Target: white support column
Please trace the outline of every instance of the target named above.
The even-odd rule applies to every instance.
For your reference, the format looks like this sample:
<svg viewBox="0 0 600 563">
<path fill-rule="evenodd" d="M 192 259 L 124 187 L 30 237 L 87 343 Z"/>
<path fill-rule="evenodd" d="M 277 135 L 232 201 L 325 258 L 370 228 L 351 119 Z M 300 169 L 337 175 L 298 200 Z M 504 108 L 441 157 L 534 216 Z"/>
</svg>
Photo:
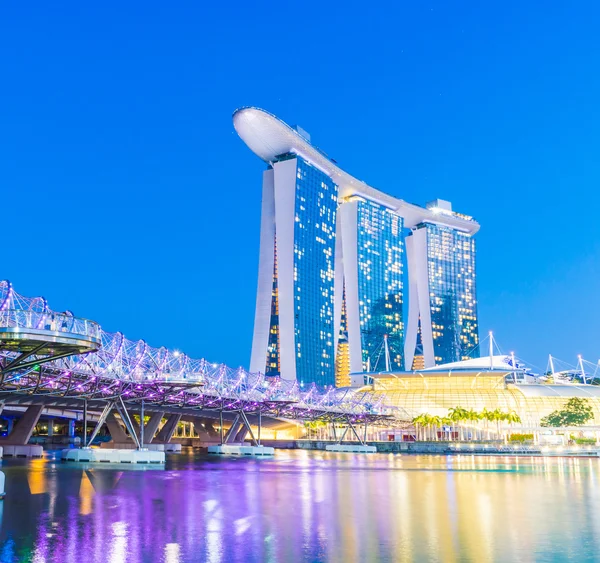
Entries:
<svg viewBox="0 0 600 563">
<path fill-rule="evenodd" d="M 251 372 L 265 372 L 270 325 L 274 260 L 275 230 L 274 170 L 270 169 L 265 171 L 263 175 L 263 187 L 261 217 L 260 248 L 259 259 L 259 269 L 253 340 L 250 367 Z"/>
<path fill-rule="evenodd" d="M 411 236 L 407 238 L 407 253 L 409 260 L 409 286 L 416 284 L 417 288 L 418 309 L 420 318 L 422 343 L 425 367 L 431 367 L 435 365 L 435 355 L 434 351 L 430 301 L 429 277 L 427 247 L 427 230 L 424 228 L 414 230 Z M 412 284 L 410 283 L 411 276 L 413 280 Z M 410 304 L 409 306 L 409 319 L 410 317 Z M 416 331 L 414 336 L 416 344 Z"/>
<path fill-rule="evenodd" d="M 405 238 L 405 244 L 407 259 L 408 281 L 408 317 L 406 325 L 404 357 L 405 365 L 405 370 L 411 370 L 413 364 L 417 340 L 419 316 L 419 309 L 418 288 L 416 270 L 414 243 L 414 236 L 412 235 Z"/>
<path fill-rule="evenodd" d="M 348 336 L 350 359 L 350 372 L 359 373 L 363 371 L 361 327 L 360 322 L 358 278 L 358 201 L 343 203 L 338 212 L 338 219 L 341 223 L 341 231 L 343 258 L 343 263 L 346 294 L 346 310 L 348 330 Z"/>
<path fill-rule="evenodd" d="M 344 277 L 344 269 L 341 220 L 340 215 L 341 211 L 347 204 L 343 203 L 338 209 L 338 213 L 336 223 L 336 238 L 334 268 L 335 273 L 334 282 L 334 359 L 337 355 L 338 345 L 341 322 L 341 314 L 343 301 Z"/>
<path fill-rule="evenodd" d="M 279 321 L 280 325 L 279 337 L 280 349 L 281 377 L 288 380 L 296 380 L 295 312 L 294 293 L 294 261 L 295 201 L 296 189 L 297 159 L 274 163 L 274 185 L 278 272 Z"/>
</svg>

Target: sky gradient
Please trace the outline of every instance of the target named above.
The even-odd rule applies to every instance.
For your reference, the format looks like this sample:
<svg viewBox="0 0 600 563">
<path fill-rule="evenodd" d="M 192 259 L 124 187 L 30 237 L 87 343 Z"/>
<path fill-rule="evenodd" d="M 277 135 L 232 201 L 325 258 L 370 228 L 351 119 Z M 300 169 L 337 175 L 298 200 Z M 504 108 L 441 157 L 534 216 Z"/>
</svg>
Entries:
<svg viewBox="0 0 600 563">
<path fill-rule="evenodd" d="M 45 295 L 52 307 L 99 321 L 103 328 L 233 366 L 249 365 L 257 277 L 262 163 L 235 134 L 230 116 L 237 107 L 252 105 L 267 109 L 288 123 L 301 125 L 342 168 L 389 194 L 419 204 L 438 197 L 452 201 L 456 210 L 474 216 L 481 224 L 478 240 L 478 293 L 481 336 L 493 329 L 501 348 L 545 370 L 548 352 L 575 363 L 577 353 L 594 362 L 600 357 L 598 337 L 600 260 L 599 187 L 600 75 L 599 5 L 588 1 L 575 4 L 498 2 L 481 3 L 399 2 L 377 10 L 362 3 L 216 3 L 146 1 L 23 5 L 5 2 L 0 9 L 0 45 L 3 63 L 0 96 L 0 183 L 3 234 L 0 279 L 10 279 L 22 295 Z"/>
</svg>

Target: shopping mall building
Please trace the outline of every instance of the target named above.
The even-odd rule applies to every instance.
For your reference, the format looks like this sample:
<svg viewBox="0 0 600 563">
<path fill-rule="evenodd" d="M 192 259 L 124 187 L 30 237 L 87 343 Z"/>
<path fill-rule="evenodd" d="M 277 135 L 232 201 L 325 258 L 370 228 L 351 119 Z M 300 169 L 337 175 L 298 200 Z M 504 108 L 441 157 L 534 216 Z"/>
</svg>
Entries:
<svg viewBox="0 0 600 563">
<path fill-rule="evenodd" d="M 491 411 L 498 409 L 506 413 L 515 412 L 521 421 L 517 426 L 522 429 L 539 429 L 541 419 L 554 411 L 561 409 L 571 397 L 586 399 L 593 412 L 594 417 L 588 424 L 600 426 L 600 386 L 568 383 L 556 384 L 543 383 L 540 378 L 528 376 L 522 369 L 513 367 L 510 357 L 496 355 L 458 362 L 410 372 L 391 371 L 371 374 L 368 378 L 369 384 L 362 390 L 374 391 L 376 396 L 383 397 L 386 404 L 397 408 L 408 421 L 422 414 L 447 418 L 450 409 L 459 408 L 481 412 L 485 409 Z"/>
</svg>

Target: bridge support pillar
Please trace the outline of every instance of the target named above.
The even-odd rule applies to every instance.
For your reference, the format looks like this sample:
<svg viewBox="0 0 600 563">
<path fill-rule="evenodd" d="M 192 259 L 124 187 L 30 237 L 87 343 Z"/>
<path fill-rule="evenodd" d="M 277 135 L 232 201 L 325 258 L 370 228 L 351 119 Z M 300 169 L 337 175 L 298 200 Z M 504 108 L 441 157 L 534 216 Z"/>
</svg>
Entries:
<svg viewBox="0 0 600 563">
<path fill-rule="evenodd" d="M 14 429 L 10 433 L 5 440 L 1 440 L 0 444 L 26 445 L 31 437 L 33 430 L 38 422 L 43 409 L 43 405 L 30 405 L 15 425 Z"/>
<path fill-rule="evenodd" d="M 116 418 L 114 413 L 110 412 L 106 418 L 106 423 L 113 442 L 118 443 L 126 443 L 130 441 L 130 439 L 127 435 L 124 429 Z"/>
<path fill-rule="evenodd" d="M 242 425 L 238 414 L 230 427 L 227 431 L 223 440 L 223 443 L 226 444 L 234 442 L 236 437 L 239 432 Z"/>
<path fill-rule="evenodd" d="M 245 440 L 248 433 L 248 429 L 244 426 L 243 425 L 235 437 L 234 441 L 236 442 L 243 443 Z"/>
<path fill-rule="evenodd" d="M 219 433 L 214 427 L 212 423 L 209 419 L 194 418 L 192 423 L 195 431 L 198 435 L 200 439 L 217 440 L 219 437 Z"/>
<path fill-rule="evenodd" d="M 240 410 L 236 416 L 224 439 L 224 444 L 233 443 L 240 443 L 244 441 L 248 433 L 250 434 L 253 444 L 258 446 L 258 444 L 253 433 L 248 419 L 244 411 Z"/>
<path fill-rule="evenodd" d="M 156 440 L 161 443 L 170 443 L 172 437 L 181 418 L 181 414 L 172 414 L 168 417 L 166 422 L 156 436 Z"/>
<path fill-rule="evenodd" d="M 150 444 L 154 438 L 159 425 L 165 413 L 164 412 L 153 412 L 149 420 L 144 427 L 144 444 Z M 139 438 L 141 434 L 139 426 L 135 429 Z"/>
</svg>

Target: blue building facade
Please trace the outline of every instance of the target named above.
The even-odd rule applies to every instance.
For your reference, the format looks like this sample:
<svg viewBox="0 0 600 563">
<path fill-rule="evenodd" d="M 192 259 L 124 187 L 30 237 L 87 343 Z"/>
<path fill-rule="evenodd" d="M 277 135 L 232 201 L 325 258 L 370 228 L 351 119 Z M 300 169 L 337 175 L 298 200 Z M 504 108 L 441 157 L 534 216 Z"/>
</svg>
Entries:
<svg viewBox="0 0 600 563">
<path fill-rule="evenodd" d="M 427 270 L 429 286 L 429 295 L 435 363 L 439 364 L 459 361 L 479 356 L 479 338 L 476 293 L 475 258 L 475 241 L 473 237 L 446 226 L 435 224 L 425 224 L 419 227 L 427 230 Z"/>
<path fill-rule="evenodd" d="M 391 210 L 377 203 L 360 199 L 357 203 L 357 251 L 358 273 L 358 301 L 362 351 L 363 369 L 385 369 L 385 359 L 383 345 L 384 337 L 387 337 L 391 368 L 399 370 L 404 368 L 404 322 L 403 318 L 404 288 L 404 246 L 403 219 Z"/>
<path fill-rule="evenodd" d="M 334 266 L 336 241 L 337 186 L 328 176 L 298 156 L 295 203 L 294 248 L 294 329 L 296 353 L 296 377 L 300 384 L 315 383 L 319 385 L 335 385 L 334 324 Z"/>
</svg>

